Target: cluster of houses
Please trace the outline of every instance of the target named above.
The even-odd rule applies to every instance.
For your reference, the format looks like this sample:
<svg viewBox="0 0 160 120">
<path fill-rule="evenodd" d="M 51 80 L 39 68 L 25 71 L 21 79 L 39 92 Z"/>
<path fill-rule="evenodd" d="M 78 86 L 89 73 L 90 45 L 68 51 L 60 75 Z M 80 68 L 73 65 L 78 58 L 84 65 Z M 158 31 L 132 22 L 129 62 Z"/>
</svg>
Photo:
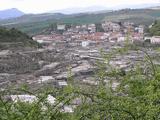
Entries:
<svg viewBox="0 0 160 120">
<path fill-rule="evenodd" d="M 99 31 L 96 24 L 80 25 L 71 26 L 70 28 L 66 29 L 66 26 L 64 25 L 57 25 L 57 30 L 63 30 L 63 33 L 61 34 L 57 34 L 56 32 L 52 31 L 50 35 L 38 35 L 33 37 L 33 40 L 35 40 L 40 43 L 53 43 L 56 41 L 82 41 L 82 43 L 88 41 L 92 41 L 97 42 L 106 41 L 114 43 L 125 42 L 127 39 L 131 41 L 129 42 L 137 42 L 146 40 L 144 36 L 144 27 L 145 26 L 141 25 L 136 26 L 134 23 L 128 22 L 123 22 L 125 23 L 119 22 L 110 22 L 106 21 L 108 22 L 103 22 L 100 26 L 102 30 L 99 33 Z M 151 43 L 160 43 L 160 37 L 152 37 L 154 38 L 149 38 L 151 39 Z"/>
</svg>

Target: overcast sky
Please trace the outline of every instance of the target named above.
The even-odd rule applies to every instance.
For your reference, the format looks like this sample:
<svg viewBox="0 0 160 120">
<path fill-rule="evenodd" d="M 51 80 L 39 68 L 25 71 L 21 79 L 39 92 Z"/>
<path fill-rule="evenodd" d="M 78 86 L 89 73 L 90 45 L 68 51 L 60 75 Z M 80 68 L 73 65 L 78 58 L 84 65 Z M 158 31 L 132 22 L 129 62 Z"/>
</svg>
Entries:
<svg viewBox="0 0 160 120">
<path fill-rule="evenodd" d="M 128 5 L 146 4 L 160 3 L 160 0 L 0 0 L 0 10 L 12 8 L 17 8 L 22 11 L 26 13 L 40 13 L 45 12 L 62 9 L 69 8 L 81 7 L 96 6 L 103 6 L 108 8 L 125 5 L 127 6 Z"/>
</svg>

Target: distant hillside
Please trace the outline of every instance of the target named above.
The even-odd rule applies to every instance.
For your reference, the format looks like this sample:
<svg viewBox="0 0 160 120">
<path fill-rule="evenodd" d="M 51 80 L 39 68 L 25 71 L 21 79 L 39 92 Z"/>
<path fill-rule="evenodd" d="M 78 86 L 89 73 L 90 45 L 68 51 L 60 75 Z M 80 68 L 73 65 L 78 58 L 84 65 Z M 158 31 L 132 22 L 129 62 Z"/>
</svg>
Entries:
<svg viewBox="0 0 160 120">
<path fill-rule="evenodd" d="M 154 7 L 150 7 L 150 9 L 156 10 L 160 10 L 160 6 L 156 6 Z"/>
<path fill-rule="evenodd" d="M 56 14 L 51 13 L 39 14 L 33 15 L 35 14 L 29 15 L 25 15 L 21 17 L 13 19 L 6 20 L 4 21 L 0 21 L 0 25 L 4 26 L 9 28 L 14 27 L 21 30 L 26 33 L 31 35 L 36 34 L 41 32 L 45 29 L 49 27 L 51 24 L 56 23 L 64 23 L 79 24 L 98 23 L 104 21 L 128 21 L 133 22 L 137 24 L 140 24 L 149 25 L 155 21 L 156 19 L 160 19 L 160 10 L 144 9 L 125 9 L 123 10 L 99 13 L 95 12 L 96 13 L 87 13 L 75 14 L 67 15 L 58 13 Z"/>
<path fill-rule="evenodd" d="M 20 47 L 26 47 L 35 48 L 39 47 L 39 44 L 31 39 L 29 36 L 24 33 L 23 33 L 18 30 L 14 28 L 10 29 L 5 29 L 7 28 L 0 27 L 0 49 L 6 49 L 6 45 L 9 49 L 10 45 L 13 47 L 13 46 L 17 47 L 15 46 Z"/>
<path fill-rule="evenodd" d="M 110 11 L 112 10 L 108 10 L 106 7 L 100 6 L 92 6 L 88 7 L 82 7 L 76 8 L 78 7 L 74 8 L 69 8 L 60 10 L 56 10 L 50 12 L 52 13 L 57 13 L 70 14 L 84 13 L 90 13 L 100 11 Z"/>
<path fill-rule="evenodd" d="M 0 19 L 6 19 L 19 17 L 23 15 L 24 15 L 24 13 L 15 8 L 11 8 L 13 9 L 9 9 L 1 11 L 0 12 Z"/>
<path fill-rule="evenodd" d="M 123 4 L 119 6 L 115 6 L 117 7 L 113 9 L 122 9 L 126 8 L 137 9 L 145 9 L 158 6 L 160 5 L 160 3 L 151 3 L 147 4 L 149 3 L 146 3 L 142 4 L 128 4 L 130 5 Z"/>
<path fill-rule="evenodd" d="M 149 30 L 149 31 L 151 35 L 160 36 L 160 21 L 155 21 L 153 25 Z"/>
</svg>

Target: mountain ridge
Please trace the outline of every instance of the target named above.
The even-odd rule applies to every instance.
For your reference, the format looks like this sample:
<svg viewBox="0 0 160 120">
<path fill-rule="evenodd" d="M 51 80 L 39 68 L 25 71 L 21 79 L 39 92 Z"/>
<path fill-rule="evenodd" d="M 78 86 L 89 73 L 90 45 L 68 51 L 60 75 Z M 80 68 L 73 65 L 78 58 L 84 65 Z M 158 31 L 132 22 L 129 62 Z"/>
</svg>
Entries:
<svg viewBox="0 0 160 120">
<path fill-rule="evenodd" d="M 80 7 L 67 8 L 63 9 L 61 9 L 48 12 L 50 13 L 57 13 L 68 14 L 66 15 L 71 14 L 86 13 L 91 13 L 105 11 L 111 11 L 125 9 L 147 9 L 147 8 L 149 9 L 153 7 L 153 8 L 159 6 L 160 6 L 160 3 L 155 3 L 151 4 L 144 4 L 134 5 L 130 5 L 124 4 L 126 5 L 121 5 L 113 7 L 97 6 Z"/>
<path fill-rule="evenodd" d="M 109 10 L 110 11 L 107 7 L 101 6 L 90 6 L 88 7 L 81 7 L 69 8 L 57 10 L 51 11 L 49 12 L 53 13 L 57 13 L 68 14 L 66 15 L 71 14 L 86 13 L 90 13 L 100 11 L 105 11 L 103 10 L 108 11 Z"/>
<path fill-rule="evenodd" d="M 1 10 L 0 13 L 0 20 L 5 19 L 7 19 L 19 17 L 25 14 L 25 13 L 21 11 L 16 8 L 10 8 L 12 9 Z"/>
</svg>

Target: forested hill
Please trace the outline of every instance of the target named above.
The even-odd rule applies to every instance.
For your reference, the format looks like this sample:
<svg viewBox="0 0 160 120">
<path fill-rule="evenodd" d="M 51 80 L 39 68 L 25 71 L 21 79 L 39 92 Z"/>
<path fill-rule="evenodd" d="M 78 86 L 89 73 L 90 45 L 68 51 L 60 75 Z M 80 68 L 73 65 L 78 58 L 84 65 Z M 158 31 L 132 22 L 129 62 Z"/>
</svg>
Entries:
<svg viewBox="0 0 160 120">
<path fill-rule="evenodd" d="M 5 47 L 6 44 L 9 48 L 9 45 L 14 44 L 14 45 L 19 44 L 23 46 L 21 47 L 27 47 L 36 48 L 40 45 L 39 44 L 31 39 L 27 34 L 23 33 L 20 31 L 14 28 L 10 29 L 5 29 L 7 28 L 0 27 L 0 47 L 1 49 Z"/>
<path fill-rule="evenodd" d="M 156 20 L 153 25 L 150 29 L 150 31 L 151 35 L 160 36 L 160 20 L 158 21 Z"/>
</svg>

